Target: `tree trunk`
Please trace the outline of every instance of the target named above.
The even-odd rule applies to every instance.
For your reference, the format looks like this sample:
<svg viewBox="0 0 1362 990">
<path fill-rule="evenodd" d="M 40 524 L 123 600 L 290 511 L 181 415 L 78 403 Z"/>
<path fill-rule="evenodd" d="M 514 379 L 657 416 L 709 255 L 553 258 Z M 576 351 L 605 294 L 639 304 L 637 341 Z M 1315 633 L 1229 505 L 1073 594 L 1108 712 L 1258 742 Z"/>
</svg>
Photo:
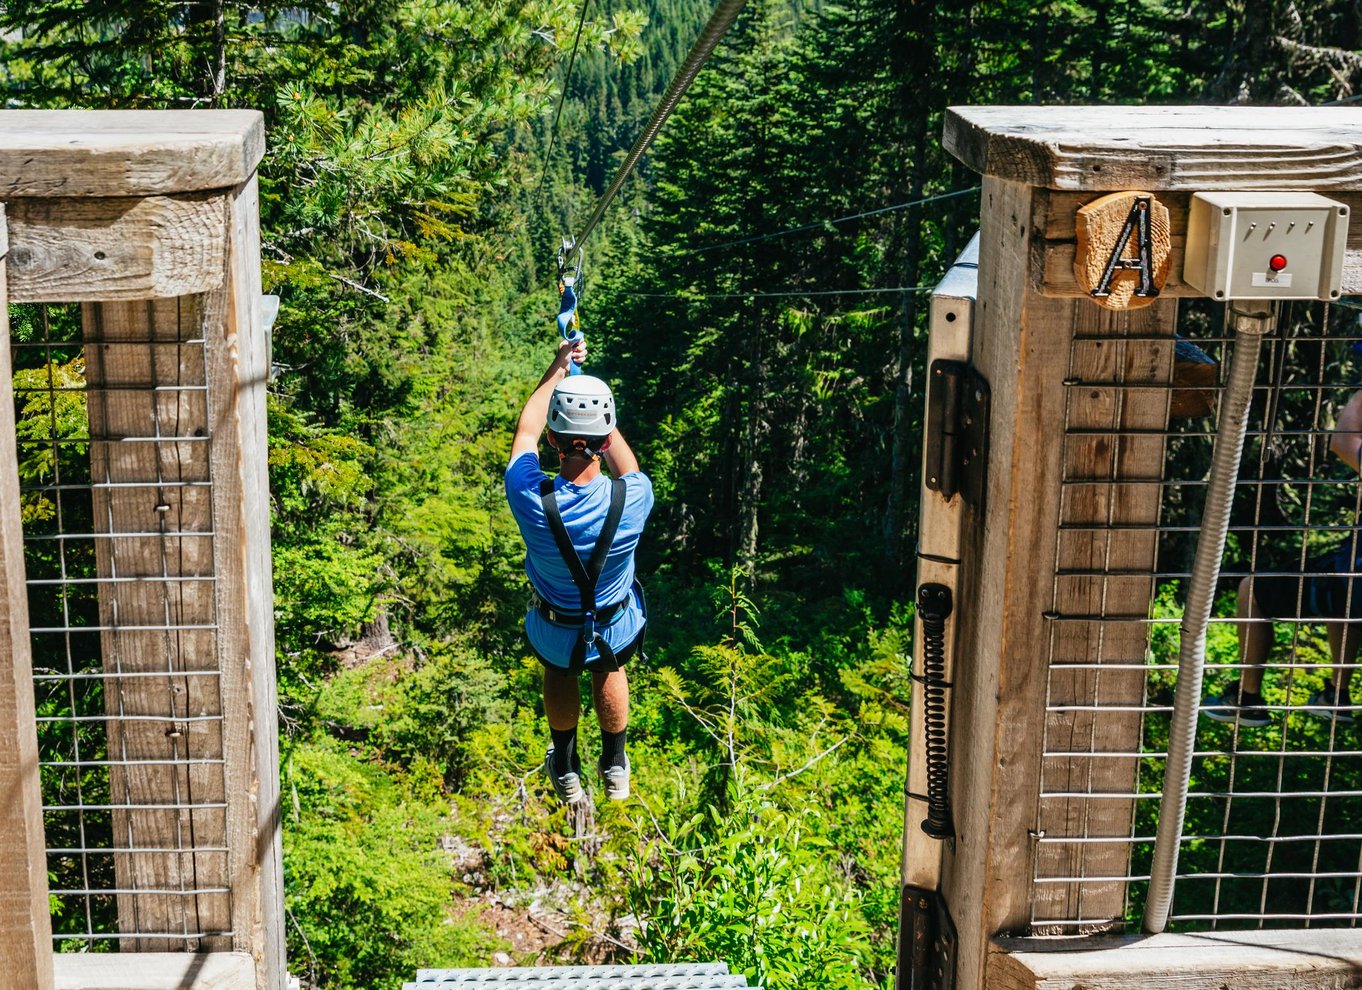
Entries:
<svg viewBox="0 0 1362 990">
<path fill-rule="evenodd" d="M 763 321 L 757 320 L 752 337 L 751 393 L 747 405 L 747 419 L 743 430 L 744 469 L 740 503 L 740 520 L 738 550 L 738 564 L 749 577 L 754 576 L 758 549 L 758 520 L 764 479 L 761 456 L 767 431 L 766 369 L 762 343 L 764 331 Z"/>
</svg>

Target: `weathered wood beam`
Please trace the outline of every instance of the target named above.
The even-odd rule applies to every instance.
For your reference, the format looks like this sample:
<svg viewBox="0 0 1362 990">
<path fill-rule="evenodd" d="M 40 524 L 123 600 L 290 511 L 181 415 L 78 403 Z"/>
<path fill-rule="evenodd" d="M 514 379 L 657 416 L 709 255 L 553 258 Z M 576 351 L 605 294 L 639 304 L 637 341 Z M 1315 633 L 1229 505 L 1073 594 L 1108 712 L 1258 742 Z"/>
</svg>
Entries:
<svg viewBox="0 0 1362 990">
<path fill-rule="evenodd" d="M 0 268 L 0 589 L 4 590 L 0 602 L 0 987 L 27 990 L 50 990 L 53 980 L 51 931 L 28 615 L 20 510 L 12 378 L 4 271 Z M 0 255 L 5 251 L 4 213 L 0 208 Z"/>
<path fill-rule="evenodd" d="M 198 954 L 182 953 L 125 953 L 59 954 L 56 959 L 55 990 L 246 990 L 254 985 L 253 961 L 247 952 L 226 952 Z"/>
<path fill-rule="evenodd" d="M 9 202 L 11 249 L 7 258 L 11 302 L 69 302 L 135 300 L 177 297 L 219 288 L 224 280 L 226 245 L 225 199 L 220 195 L 198 193 L 140 198 L 99 198 L 19 199 Z"/>
<path fill-rule="evenodd" d="M 269 346 L 262 314 L 257 182 L 254 178 L 234 191 L 228 202 L 228 263 L 222 322 L 207 328 L 208 377 L 213 429 L 212 457 L 214 466 L 213 511 L 218 561 L 217 600 L 229 801 L 228 841 L 235 946 L 255 957 L 258 990 L 283 990 L 286 977 L 280 831 L 279 776 L 266 422 Z"/>
<path fill-rule="evenodd" d="M 1064 397 L 1074 302 L 1042 297 L 1032 288 L 1028 269 L 1034 189 L 1016 183 L 985 176 L 982 197 L 978 290 L 973 338 L 973 366 L 991 384 L 987 510 L 979 525 L 967 528 L 961 551 L 962 564 L 951 725 L 951 798 L 958 838 L 943 860 L 942 889 L 958 932 L 957 985 L 962 990 L 982 989 L 989 938 L 995 933 L 1024 931 L 1031 918 L 1033 848 L 1046 689 L 1045 610 L 1051 607 L 1056 546 L 1054 528 L 1036 523 L 1057 518 L 1059 506 Z"/>
<path fill-rule="evenodd" d="M 1362 108 L 1238 107 L 1170 107 L 979 106 L 948 108 L 944 129 L 944 148 L 977 172 L 1038 187 L 1065 190 L 1248 190 L 1341 190 L 1362 188 Z"/>
<path fill-rule="evenodd" d="M 1289 931 L 1224 932 L 1093 939 L 999 939 L 991 949 L 988 986 L 993 990 L 1226 990 L 1340 990 L 1362 986 L 1362 939 L 1355 930 L 1310 929 Z"/>
<path fill-rule="evenodd" d="M 253 110 L 0 110 L 0 201 L 26 197 L 90 197 L 151 196 L 236 187 L 250 179 L 264 153 L 263 114 Z"/>
</svg>

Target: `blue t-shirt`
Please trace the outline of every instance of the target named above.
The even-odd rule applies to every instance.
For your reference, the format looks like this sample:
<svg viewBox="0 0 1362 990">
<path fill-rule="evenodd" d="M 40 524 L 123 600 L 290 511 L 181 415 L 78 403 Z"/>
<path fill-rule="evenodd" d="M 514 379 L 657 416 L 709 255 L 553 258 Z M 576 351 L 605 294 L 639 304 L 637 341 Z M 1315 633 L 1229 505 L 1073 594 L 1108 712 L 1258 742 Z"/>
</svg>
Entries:
<svg viewBox="0 0 1362 990">
<path fill-rule="evenodd" d="M 525 452 L 511 462 L 505 474 L 507 499 L 527 548 L 525 571 L 538 594 L 555 608 L 573 612 L 581 611 L 580 595 L 548 525 L 539 491 L 545 475 L 535 452 Z M 644 619 L 640 605 L 631 592 L 635 574 L 634 553 L 654 502 L 651 481 L 641 471 L 622 475 L 627 491 L 621 520 L 596 588 L 597 608 L 604 608 L 629 598 L 629 605 L 607 626 L 597 628 L 611 648 L 617 651 L 631 644 L 643 628 Z M 560 476 L 553 481 L 563 523 L 581 560 L 588 560 L 610 509 L 611 480 L 602 472 L 584 486 L 567 482 Z M 547 661 L 566 668 L 581 633 L 580 628 L 553 624 L 530 608 L 526 617 L 526 630 L 533 648 Z M 585 658 L 588 663 L 599 655 L 594 646 L 588 646 Z"/>
</svg>

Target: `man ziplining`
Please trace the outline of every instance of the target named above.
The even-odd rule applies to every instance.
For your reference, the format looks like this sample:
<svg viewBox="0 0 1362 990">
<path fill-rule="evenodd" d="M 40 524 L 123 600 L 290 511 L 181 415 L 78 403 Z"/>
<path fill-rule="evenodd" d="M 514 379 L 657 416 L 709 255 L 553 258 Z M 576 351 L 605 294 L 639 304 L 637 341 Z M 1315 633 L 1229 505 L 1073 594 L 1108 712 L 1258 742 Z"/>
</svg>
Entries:
<svg viewBox="0 0 1362 990">
<path fill-rule="evenodd" d="M 617 426 L 613 396 L 605 382 L 588 375 L 570 375 L 570 366 L 586 360 L 585 341 L 563 342 L 520 415 L 505 476 L 507 499 L 526 545 L 525 569 L 534 593 L 524 622 L 529 643 L 544 666 L 543 693 L 551 737 L 544 768 L 560 801 L 572 806 L 585 798 L 577 749 L 577 728 L 580 715 L 579 673 L 589 671 L 602 744 L 598 765 L 608 799 L 625 800 L 630 794 L 630 766 L 625 752 L 629 690 L 623 663 L 642 650 L 646 618 L 643 594 L 635 578 L 635 550 L 654 502 L 652 485 Z M 547 441 L 560 457 L 560 473 L 553 479 L 539 468 L 538 445 L 547 425 Z M 603 459 L 610 476 L 600 471 Z"/>
</svg>

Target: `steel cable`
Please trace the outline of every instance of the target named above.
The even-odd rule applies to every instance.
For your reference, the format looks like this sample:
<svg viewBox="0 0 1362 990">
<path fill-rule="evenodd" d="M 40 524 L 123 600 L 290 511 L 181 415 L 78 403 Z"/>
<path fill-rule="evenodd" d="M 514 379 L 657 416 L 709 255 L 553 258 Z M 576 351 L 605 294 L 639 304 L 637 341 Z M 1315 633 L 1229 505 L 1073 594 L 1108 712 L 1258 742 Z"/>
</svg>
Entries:
<svg viewBox="0 0 1362 990">
<path fill-rule="evenodd" d="M 719 4 L 646 125 L 595 207 L 578 236 L 568 245 L 567 260 L 577 253 L 641 158 L 719 42 L 733 23 L 746 0 L 720 0 Z"/>
</svg>

